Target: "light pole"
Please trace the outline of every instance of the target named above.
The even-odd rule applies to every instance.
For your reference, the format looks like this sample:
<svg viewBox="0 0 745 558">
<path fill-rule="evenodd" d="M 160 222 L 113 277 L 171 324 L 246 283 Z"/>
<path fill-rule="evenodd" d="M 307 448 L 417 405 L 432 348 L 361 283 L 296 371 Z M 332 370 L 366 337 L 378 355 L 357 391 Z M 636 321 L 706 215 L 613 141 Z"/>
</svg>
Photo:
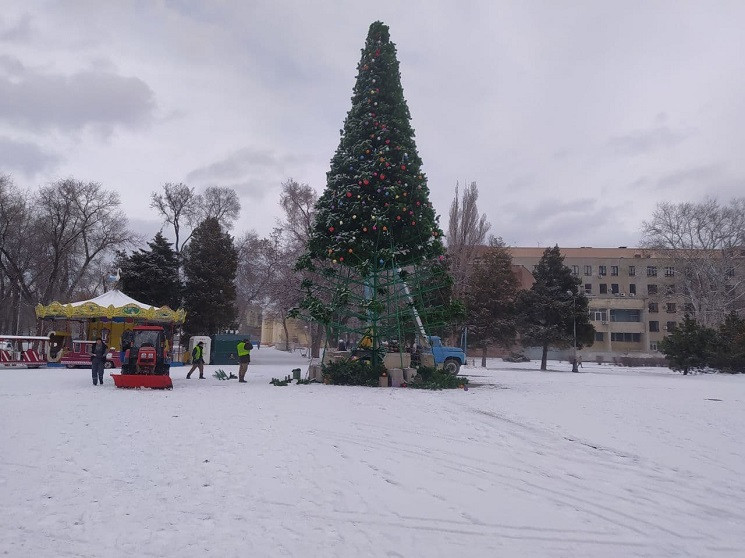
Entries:
<svg viewBox="0 0 745 558">
<path fill-rule="evenodd" d="M 573 307 L 573 353 L 572 372 L 578 372 L 577 357 L 577 345 L 576 322 L 576 296 L 573 290 L 567 290 L 567 294 L 572 297 Z"/>
</svg>

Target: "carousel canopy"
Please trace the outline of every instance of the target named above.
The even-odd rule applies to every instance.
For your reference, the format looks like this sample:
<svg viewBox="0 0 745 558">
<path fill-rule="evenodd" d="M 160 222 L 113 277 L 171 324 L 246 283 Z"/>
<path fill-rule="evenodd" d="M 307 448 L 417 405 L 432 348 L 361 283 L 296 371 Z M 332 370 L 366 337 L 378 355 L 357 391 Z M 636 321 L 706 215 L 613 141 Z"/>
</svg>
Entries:
<svg viewBox="0 0 745 558">
<path fill-rule="evenodd" d="M 55 301 L 48 305 L 37 305 L 36 310 L 37 317 L 55 319 L 130 318 L 140 321 L 167 323 L 183 323 L 186 314 L 183 309 L 173 310 L 167 306 L 158 308 L 139 302 L 117 290 L 113 290 L 92 299 L 64 304 Z"/>
</svg>

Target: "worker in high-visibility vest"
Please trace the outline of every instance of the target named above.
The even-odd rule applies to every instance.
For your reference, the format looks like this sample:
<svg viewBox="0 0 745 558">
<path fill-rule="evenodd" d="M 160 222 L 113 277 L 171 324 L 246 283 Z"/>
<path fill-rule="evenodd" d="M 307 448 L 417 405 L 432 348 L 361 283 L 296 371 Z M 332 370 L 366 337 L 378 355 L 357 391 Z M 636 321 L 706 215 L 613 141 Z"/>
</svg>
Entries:
<svg viewBox="0 0 745 558">
<path fill-rule="evenodd" d="M 246 383 L 245 377 L 250 359 L 250 351 L 254 348 L 248 337 L 237 344 L 237 351 L 239 362 L 239 382 Z"/>
</svg>

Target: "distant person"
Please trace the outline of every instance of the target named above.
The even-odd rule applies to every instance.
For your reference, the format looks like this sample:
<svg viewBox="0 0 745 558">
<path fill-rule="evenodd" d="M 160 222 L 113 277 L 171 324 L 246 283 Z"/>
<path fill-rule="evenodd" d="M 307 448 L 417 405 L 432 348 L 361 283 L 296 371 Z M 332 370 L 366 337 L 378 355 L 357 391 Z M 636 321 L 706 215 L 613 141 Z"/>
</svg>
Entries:
<svg viewBox="0 0 745 558">
<path fill-rule="evenodd" d="M 260 350 L 260 346 L 261 342 L 259 338 L 257 341 L 256 347 L 258 351 L 259 348 Z"/>
<path fill-rule="evenodd" d="M 204 365 L 203 350 L 204 342 L 200 341 L 194 348 L 192 352 L 192 367 L 185 378 L 189 379 L 194 370 L 198 367 L 200 374 L 198 379 L 205 379 L 204 374 Z"/>
<path fill-rule="evenodd" d="M 347 351 L 346 344 L 343 339 L 339 339 L 338 344 L 337 350 L 340 351 Z"/>
<path fill-rule="evenodd" d="M 239 362 L 239 383 L 246 383 L 245 377 L 250 360 L 250 351 L 254 348 L 249 339 L 247 338 L 237 343 L 237 351 Z"/>
<path fill-rule="evenodd" d="M 94 386 L 98 384 L 103 385 L 103 375 L 108 348 L 100 336 L 98 337 L 92 348 L 91 356 L 92 370 L 92 380 Z"/>
<path fill-rule="evenodd" d="M 582 362 L 582 357 L 583 356 L 579 355 L 577 357 L 577 363 L 578 367 L 583 367 Z"/>
</svg>

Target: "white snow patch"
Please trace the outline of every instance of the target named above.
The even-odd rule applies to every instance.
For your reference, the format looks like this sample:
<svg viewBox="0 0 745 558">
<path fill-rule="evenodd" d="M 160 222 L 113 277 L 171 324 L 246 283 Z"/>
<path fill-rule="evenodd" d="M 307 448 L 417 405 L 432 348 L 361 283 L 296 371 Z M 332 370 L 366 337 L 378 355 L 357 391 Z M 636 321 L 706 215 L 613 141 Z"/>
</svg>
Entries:
<svg viewBox="0 0 745 558">
<path fill-rule="evenodd" d="M 745 377 L 723 375 L 682 376 L 664 369 L 632 369 L 584 364 L 583 374 L 570 374 L 568 364 L 551 363 L 552 371 L 539 372 L 537 363 L 513 364 L 491 361 L 488 369 L 464 367 L 474 385 L 469 389 L 437 392 L 314 385 L 271 386 L 270 377 L 283 377 L 308 362 L 296 355 L 265 349 L 253 350 L 247 385 L 211 378 L 216 366 L 206 366 L 206 380 L 184 379 L 188 368 L 172 368 L 173 391 L 117 390 L 107 376 L 105 386 L 92 386 L 89 369 L 0 370 L 0 552 L 12 556 L 167 556 L 512 557 L 745 556 L 745 476 L 742 471 L 745 454 Z"/>
</svg>

